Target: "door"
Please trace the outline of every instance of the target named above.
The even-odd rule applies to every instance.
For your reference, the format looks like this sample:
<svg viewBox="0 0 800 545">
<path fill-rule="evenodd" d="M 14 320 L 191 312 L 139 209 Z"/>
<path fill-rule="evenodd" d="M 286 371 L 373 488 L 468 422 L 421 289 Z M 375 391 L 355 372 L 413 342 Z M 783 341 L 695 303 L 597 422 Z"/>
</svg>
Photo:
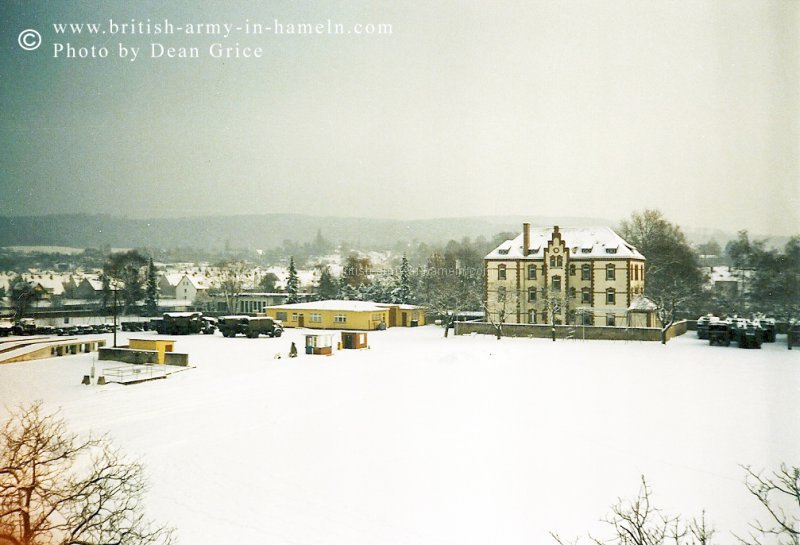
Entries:
<svg viewBox="0 0 800 545">
<path fill-rule="evenodd" d="M 303 314 L 299 314 L 298 317 L 298 327 L 304 327 L 304 316 Z"/>
</svg>

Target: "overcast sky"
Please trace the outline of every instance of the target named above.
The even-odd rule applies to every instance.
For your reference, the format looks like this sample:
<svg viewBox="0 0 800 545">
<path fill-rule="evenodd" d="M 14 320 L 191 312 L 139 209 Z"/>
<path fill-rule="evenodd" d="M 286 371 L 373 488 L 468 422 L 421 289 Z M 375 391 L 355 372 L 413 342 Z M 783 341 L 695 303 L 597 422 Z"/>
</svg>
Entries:
<svg viewBox="0 0 800 545">
<path fill-rule="evenodd" d="M 679 225 L 779 234 L 800 233 L 800 2 L 747 0 L 661 2 L 625 1 L 324 1 L 216 2 L 208 1 L 98 2 L 6 1 L 0 7 L 2 104 L 0 130 L 4 142 L 0 178 L 0 215 L 22 215 L 73 212 L 106 212 L 136 216 L 293 212 L 324 215 L 417 218 L 457 216 L 585 216 L 621 219 L 637 209 L 657 207 Z M 56 35 L 53 23 L 97 22 L 109 30 L 108 21 L 148 20 L 183 26 L 189 23 L 292 23 L 391 24 L 392 35 L 247 35 L 236 31 L 229 38 L 185 35 Z M 264 48 L 261 59 L 214 59 L 207 50 L 211 43 Z M 55 43 L 109 48 L 107 59 L 54 58 Z M 201 59 L 150 59 L 151 41 L 174 47 L 198 47 Z M 27 52 L 18 45 L 18 34 L 29 27 L 41 32 L 41 48 Z M 118 44 L 142 48 L 135 62 L 119 58 Z"/>
</svg>

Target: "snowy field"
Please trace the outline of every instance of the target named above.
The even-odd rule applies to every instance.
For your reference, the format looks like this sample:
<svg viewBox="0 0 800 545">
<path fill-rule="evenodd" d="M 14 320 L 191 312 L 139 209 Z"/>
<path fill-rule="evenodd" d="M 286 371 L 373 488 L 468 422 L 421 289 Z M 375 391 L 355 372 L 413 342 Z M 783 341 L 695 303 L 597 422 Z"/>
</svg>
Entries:
<svg viewBox="0 0 800 545">
<path fill-rule="evenodd" d="M 370 350 L 336 352 L 334 356 L 285 357 L 292 339 L 302 348 L 301 332 L 289 330 L 281 339 L 225 339 L 221 335 L 177 337 L 176 352 L 188 352 L 195 368 L 160 380 L 134 385 L 83 386 L 79 382 L 90 366 L 92 354 L 0 366 L 0 413 L 21 402 L 44 398 L 47 408 L 60 408 L 75 432 L 106 432 L 132 456 L 144 458 L 152 486 L 147 513 L 177 528 L 182 545 L 230 543 L 306 545 L 357 544 L 551 544 L 550 529 L 569 538 L 595 528 L 617 497 L 633 497 L 643 473 L 652 485 L 656 504 L 665 510 L 693 516 L 705 508 L 723 542 L 734 542 L 728 531 L 744 532 L 746 523 L 762 511 L 744 488 L 742 464 L 771 469 L 783 461 L 800 466 L 800 350 L 787 351 L 784 337 L 760 350 L 710 347 L 691 332 L 665 346 L 655 343 L 464 337 L 442 338 L 442 329 L 431 326 L 369 333 Z M 150 336 L 146 333 L 124 333 L 120 338 Z"/>
</svg>

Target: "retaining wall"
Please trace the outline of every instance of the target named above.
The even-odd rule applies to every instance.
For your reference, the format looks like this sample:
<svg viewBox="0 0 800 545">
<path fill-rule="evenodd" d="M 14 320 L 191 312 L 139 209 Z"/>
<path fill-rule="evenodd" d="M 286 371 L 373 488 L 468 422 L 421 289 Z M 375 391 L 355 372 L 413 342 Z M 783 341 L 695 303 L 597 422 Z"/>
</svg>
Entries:
<svg viewBox="0 0 800 545">
<path fill-rule="evenodd" d="M 560 325 L 553 326 L 541 324 L 503 324 L 502 329 L 503 336 L 514 337 L 552 338 L 554 331 L 556 339 L 619 340 L 662 341 L 662 328 L 634 328 L 594 326 Z M 496 335 L 493 325 L 486 322 L 455 322 L 455 335 L 475 334 Z M 686 332 L 686 321 L 674 323 L 666 333 L 666 341 Z"/>
</svg>

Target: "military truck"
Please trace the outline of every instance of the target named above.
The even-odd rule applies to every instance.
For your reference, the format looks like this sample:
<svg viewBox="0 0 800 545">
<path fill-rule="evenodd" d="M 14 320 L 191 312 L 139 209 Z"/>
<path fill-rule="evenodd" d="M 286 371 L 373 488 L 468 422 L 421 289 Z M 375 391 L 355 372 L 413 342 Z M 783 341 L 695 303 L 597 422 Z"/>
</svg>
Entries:
<svg viewBox="0 0 800 545">
<path fill-rule="evenodd" d="M 34 318 L 22 318 L 17 320 L 12 328 L 12 334 L 17 335 L 32 335 L 36 334 L 36 326 Z"/>
<path fill-rule="evenodd" d="M 252 317 L 244 315 L 219 316 L 218 323 L 219 330 L 226 337 L 233 337 L 238 334 L 242 334 L 250 338 L 256 338 L 262 334 L 272 337 L 280 337 L 283 331 L 283 329 L 280 321 L 269 317 Z"/>
<path fill-rule="evenodd" d="M 162 334 L 162 335 L 166 333 L 166 324 L 164 318 L 154 318 L 149 321 L 148 328 L 149 330 L 154 331 L 158 334 Z"/>
<path fill-rule="evenodd" d="M 731 328 L 729 322 L 717 320 L 709 322 L 708 327 L 708 334 L 709 344 L 712 346 L 716 345 L 719 346 L 730 346 L 731 342 Z"/>
<path fill-rule="evenodd" d="M 13 322 L 10 320 L 2 318 L 4 319 L 0 319 L 0 337 L 12 335 L 13 326 Z"/>
<path fill-rule="evenodd" d="M 739 348 L 753 348 L 760 349 L 763 341 L 763 331 L 759 325 L 753 322 L 746 321 L 743 325 L 740 321 L 737 331 L 737 341 Z"/>
<path fill-rule="evenodd" d="M 217 328 L 217 321 L 215 318 L 203 316 L 202 321 L 201 333 L 206 334 L 214 334 Z"/>
<path fill-rule="evenodd" d="M 202 313 L 198 312 L 168 312 L 163 314 L 164 326 L 165 334 L 172 335 L 183 335 L 200 333 L 203 327 Z"/>
<path fill-rule="evenodd" d="M 771 343 L 776 341 L 776 321 L 771 318 L 765 318 L 761 317 L 753 321 L 763 330 L 763 342 Z"/>
<path fill-rule="evenodd" d="M 787 347 L 790 351 L 794 346 L 800 346 L 800 321 L 796 321 L 792 320 L 788 325 L 787 334 Z"/>
<path fill-rule="evenodd" d="M 710 314 L 699 317 L 696 323 L 697 331 L 697 335 L 699 339 L 708 339 L 709 326 L 710 322 L 718 320 L 717 317 Z"/>
</svg>

